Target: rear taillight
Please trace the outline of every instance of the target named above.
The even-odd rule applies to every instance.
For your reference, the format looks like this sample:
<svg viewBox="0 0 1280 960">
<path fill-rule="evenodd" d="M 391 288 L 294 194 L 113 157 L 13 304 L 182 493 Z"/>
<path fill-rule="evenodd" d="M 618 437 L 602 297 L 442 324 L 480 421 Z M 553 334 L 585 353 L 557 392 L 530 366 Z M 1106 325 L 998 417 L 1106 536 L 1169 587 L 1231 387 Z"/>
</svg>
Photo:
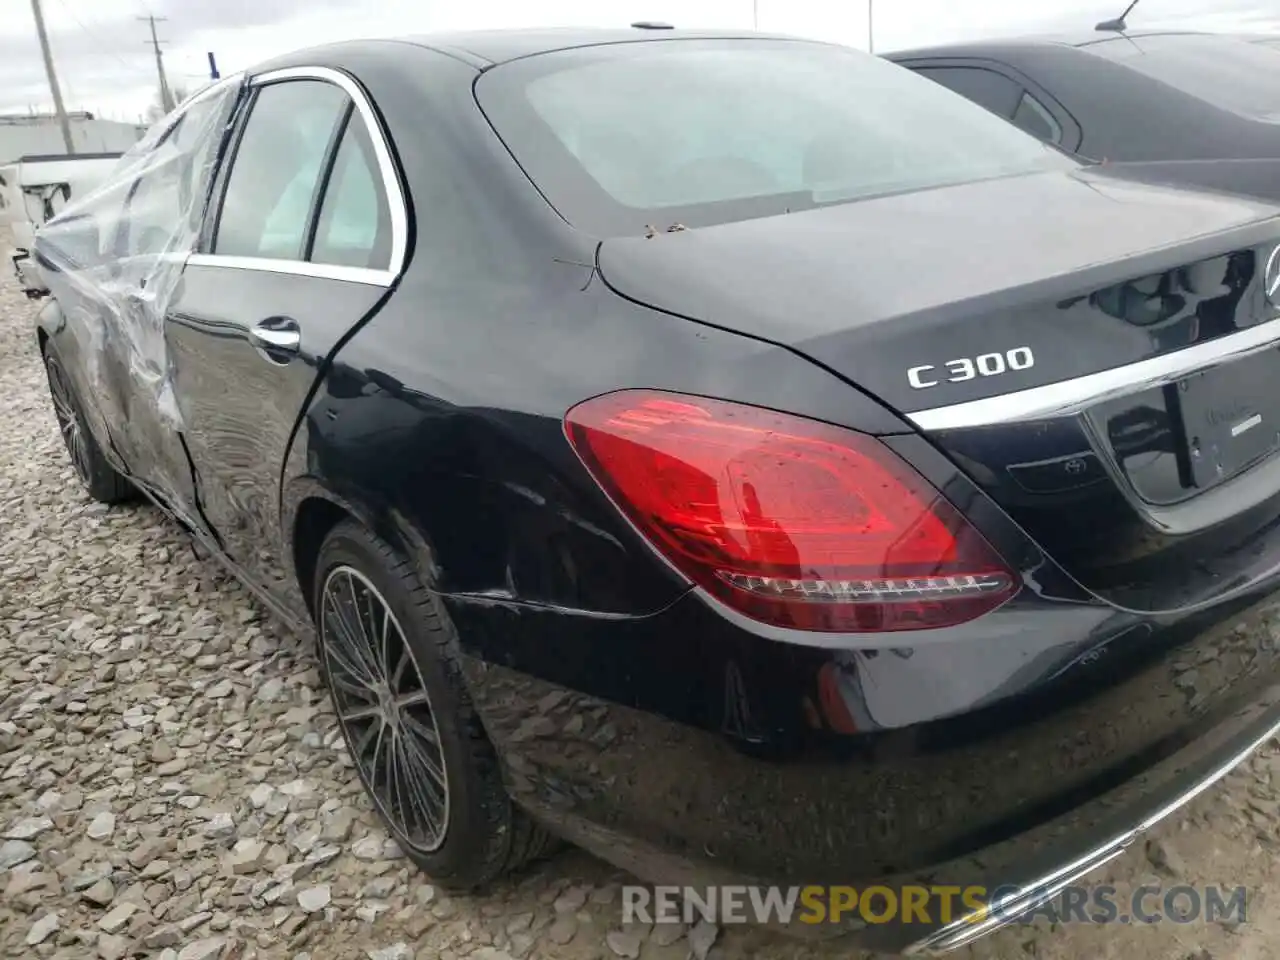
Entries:
<svg viewBox="0 0 1280 960">
<path fill-rule="evenodd" d="M 645 390 L 625 390 L 582 402 L 566 414 L 566 431 L 571 444 L 599 484 L 636 527 L 681 572 L 733 609 L 764 623 L 810 631 L 900 631 L 949 626 L 969 620 L 998 607 L 1015 592 L 1015 579 L 983 537 L 929 484 L 883 444 L 870 437 L 823 423 L 737 403 Z"/>
</svg>

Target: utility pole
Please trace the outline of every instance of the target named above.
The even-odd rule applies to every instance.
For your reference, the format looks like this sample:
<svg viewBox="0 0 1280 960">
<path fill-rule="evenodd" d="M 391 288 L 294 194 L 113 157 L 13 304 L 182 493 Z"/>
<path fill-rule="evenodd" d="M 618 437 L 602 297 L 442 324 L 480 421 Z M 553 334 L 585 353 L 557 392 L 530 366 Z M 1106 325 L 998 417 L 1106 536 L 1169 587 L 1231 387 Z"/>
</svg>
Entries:
<svg viewBox="0 0 1280 960">
<path fill-rule="evenodd" d="M 868 44 L 868 49 L 869 53 L 874 53 L 873 15 L 873 4 L 874 0 L 867 0 Z"/>
<path fill-rule="evenodd" d="M 69 122 L 57 77 L 54 62 L 41 7 L 41 0 L 31 0 L 33 15 L 56 114 L 67 154 L 74 155 L 75 151 Z"/>
<path fill-rule="evenodd" d="M 149 24 L 151 39 L 148 43 L 153 47 L 157 70 L 162 110 L 166 114 L 173 110 L 175 106 L 170 88 L 166 76 L 161 48 L 162 41 L 158 39 L 156 31 L 156 23 L 168 18 L 149 16 L 136 18 Z"/>
<path fill-rule="evenodd" d="M 758 0 L 753 0 L 752 8 L 753 18 L 753 30 L 758 31 L 759 27 L 758 14 Z"/>
</svg>

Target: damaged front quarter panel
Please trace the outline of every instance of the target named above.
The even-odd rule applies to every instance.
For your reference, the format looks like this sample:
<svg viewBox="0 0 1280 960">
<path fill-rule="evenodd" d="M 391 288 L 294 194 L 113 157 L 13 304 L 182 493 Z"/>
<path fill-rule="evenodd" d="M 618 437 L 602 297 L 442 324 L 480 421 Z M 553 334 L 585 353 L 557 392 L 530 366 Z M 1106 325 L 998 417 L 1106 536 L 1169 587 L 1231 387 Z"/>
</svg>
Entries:
<svg viewBox="0 0 1280 960">
<path fill-rule="evenodd" d="M 172 501 L 175 510 L 192 518 L 198 511 L 181 442 L 182 422 L 174 395 L 164 322 L 189 256 L 199 247 L 217 165 L 224 151 L 232 119 L 245 91 L 244 77 L 234 76 L 204 89 L 156 124 L 118 162 L 111 174 L 94 190 L 70 205 L 36 231 L 33 253 L 63 316 L 57 333 L 45 328 L 87 405 L 95 407 L 93 420 L 120 430 L 100 439 L 132 473 Z"/>
</svg>

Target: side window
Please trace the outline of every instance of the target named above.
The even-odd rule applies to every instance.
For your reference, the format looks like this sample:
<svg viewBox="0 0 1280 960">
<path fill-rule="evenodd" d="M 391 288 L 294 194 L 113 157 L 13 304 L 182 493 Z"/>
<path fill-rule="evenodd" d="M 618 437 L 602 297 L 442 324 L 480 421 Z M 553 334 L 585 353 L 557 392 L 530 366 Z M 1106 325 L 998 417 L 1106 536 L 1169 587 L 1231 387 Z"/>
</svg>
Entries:
<svg viewBox="0 0 1280 960">
<path fill-rule="evenodd" d="M 225 135 L 231 113 L 241 100 L 242 86 L 232 80 L 207 89 L 180 112 L 169 115 L 150 127 L 142 139 L 129 148 L 85 197 L 73 198 L 83 205 L 73 219 L 92 231 L 83 231 L 74 239 L 76 260 L 102 262 L 140 257 L 148 259 L 168 253 L 187 254 L 195 246 L 204 218 L 214 159 Z M 134 276 L 140 287 L 153 266 L 143 264 Z M 96 251 L 90 241 L 96 238 Z"/>
<path fill-rule="evenodd" d="M 200 220 L 204 210 L 210 165 L 225 128 L 225 116 L 232 101 L 229 95 L 211 97 L 188 108 L 146 162 L 146 169 L 129 205 L 131 220 L 131 238 L 137 241 L 140 253 L 158 253 L 169 247 L 186 245 L 200 229 Z M 132 223 L 137 223 L 140 229 L 132 230 Z"/>
<path fill-rule="evenodd" d="M 991 70 L 973 67 L 925 67 L 916 69 L 918 73 L 947 87 L 1006 119 L 1012 118 L 1018 107 L 1023 90 L 1019 84 L 1004 75 Z"/>
<path fill-rule="evenodd" d="M 259 89 L 231 165 L 211 251 L 221 255 L 297 260 L 303 259 L 308 225 L 315 193 L 330 142 L 349 102 L 344 90 L 319 80 L 291 80 L 267 84 Z"/>
<path fill-rule="evenodd" d="M 1027 132 L 1042 140 L 1053 143 L 1061 143 L 1062 135 L 1061 126 L 1045 106 L 1037 99 L 1029 93 L 1024 93 L 1012 119 L 1015 124 Z"/>
<path fill-rule="evenodd" d="M 127 257 L 161 254 L 183 222 L 180 182 L 178 138 L 187 119 L 184 114 L 145 160 L 145 170 L 128 193 L 121 252 Z"/>
<path fill-rule="evenodd" d="M 320 209 L 311 257 L 311 262 L 386 270 L 390 264 L 390 245 L 391 239 L 389 205 L 368 129 L 360 115 L 353 111 L 338 149 Z"/>
<path fill-rule="evenodd" d="M 211 151 L 216 147 L 221 131 L 220 119 L 229 103 L 228 97 L 214 97 L 191 106 L 164 135 L 156 147 L 142 160 L 143 170 L 128 198 L 124 248 L 125 256 L 155 255 L 188 242 L 196 230 L 204 200 L 205 170 Z"/>
</svg>

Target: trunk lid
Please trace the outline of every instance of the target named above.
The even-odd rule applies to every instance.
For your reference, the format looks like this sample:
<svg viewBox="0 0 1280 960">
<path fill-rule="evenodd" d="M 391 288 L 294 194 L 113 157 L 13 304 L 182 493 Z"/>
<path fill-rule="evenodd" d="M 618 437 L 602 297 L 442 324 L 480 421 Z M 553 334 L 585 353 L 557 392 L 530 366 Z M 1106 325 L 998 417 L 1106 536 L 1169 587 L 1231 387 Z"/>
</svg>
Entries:
<svg viewBox="0 0 1280 960">
<path fill-rule="evenodd" d="M 601 275 L 616 292 L 652 307 L 791 347 L 906 415 L 995 499 L 1082 585 L 1118 605 L 1144 611 L 1179 610 L 1219 597 L 1280 567 L 1280 364 L 1280 309 L 1266 296 L 1264 273 L 1280 279 L 1280 210 L 1260 200 L 1172 188 L 1095 169 L 1000 179 L 656 236 L 605 240 L 598 253 Z"/>
</svg>

